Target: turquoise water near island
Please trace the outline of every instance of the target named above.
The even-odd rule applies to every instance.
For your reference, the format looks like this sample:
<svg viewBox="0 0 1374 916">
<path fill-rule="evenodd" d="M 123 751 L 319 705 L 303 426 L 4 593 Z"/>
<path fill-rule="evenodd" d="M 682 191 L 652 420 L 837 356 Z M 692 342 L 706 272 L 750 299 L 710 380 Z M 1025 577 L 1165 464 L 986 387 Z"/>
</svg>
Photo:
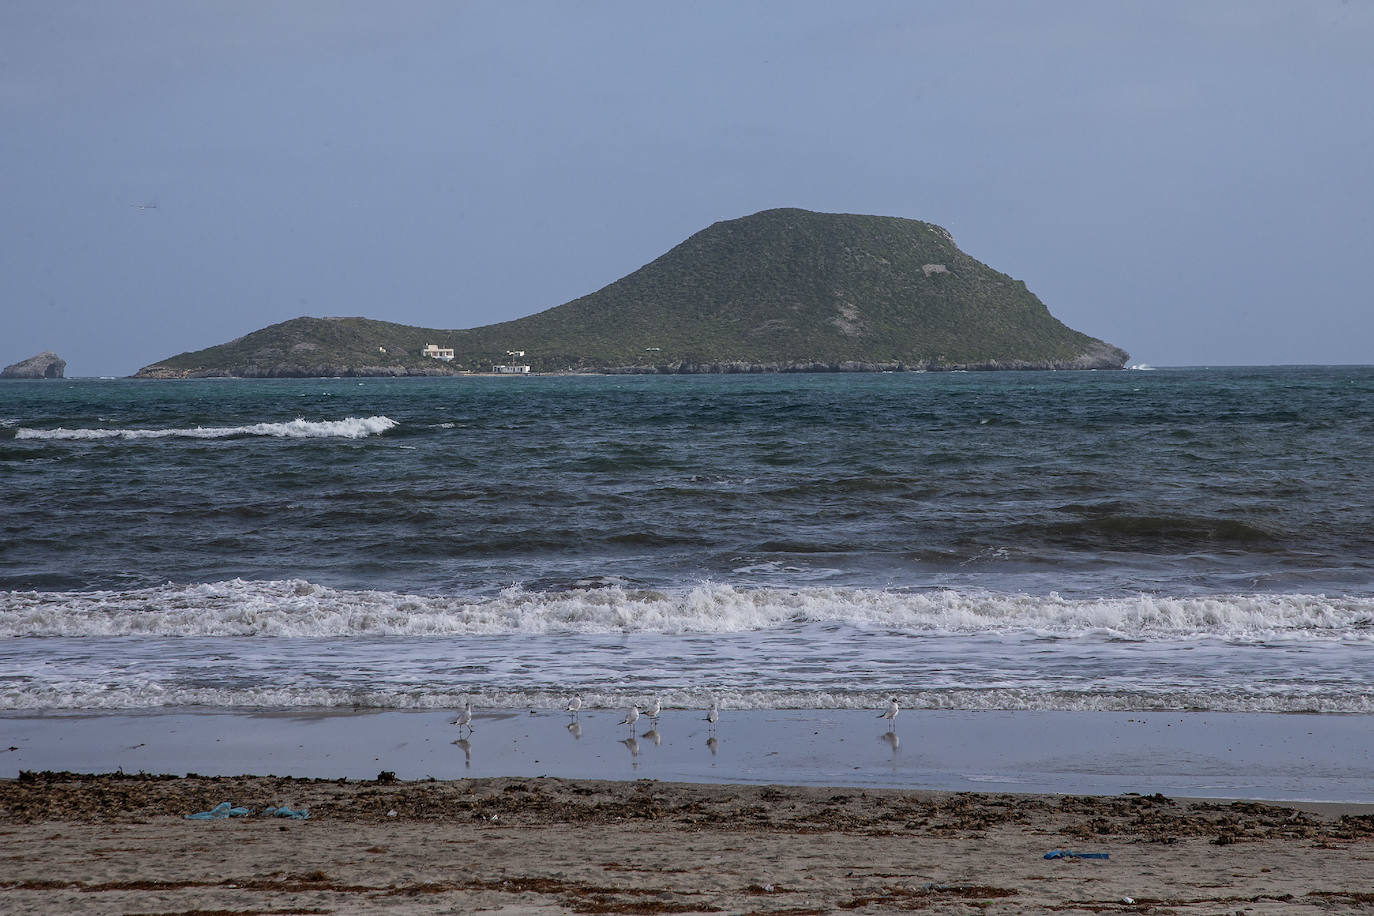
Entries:
<svg viewBox="0 0 1374 916">
<path fill-rule="evenodd" d="M 7 382 L 0 387 L 0 711 L 340 709 L 553 708 L 580 692 L 591 707 L 617 707 L 657 694 L 668 707 L 811 709 L 877 707 L 895 694 L 905 707 L 959 710 L 1183 710 L 1374 713 L 1374 368 L 1279 367 L 1106 372 L 527 378 Z"/>
</svg>

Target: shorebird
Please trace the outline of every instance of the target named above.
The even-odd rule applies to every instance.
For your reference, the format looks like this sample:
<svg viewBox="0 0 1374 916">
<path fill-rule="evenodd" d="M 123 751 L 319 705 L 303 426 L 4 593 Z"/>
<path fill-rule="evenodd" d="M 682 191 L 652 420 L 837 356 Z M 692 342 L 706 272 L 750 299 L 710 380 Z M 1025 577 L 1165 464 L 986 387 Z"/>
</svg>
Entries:
<svg viewBox="0 0 1374 916">
<path fill-rule="evenodd" d="M 657 721 L 661 712 L 661 703 L 659 698 L 655 697 L 651 706 L 644 712 L 645 716 L 652 720 L 656 726 Z"/>
<path fill-rule="evenodd" d="M 468 729 L 470 734 L 473 730 L 471 725 L 472 713 L 472 707 L 469 699 L 465 704 L 464 711 L 452 722 L 459 727 L 460 737 L 464 726 Z"/>
<path fill-rule="evenodd" d="M 572 716 L 577 717 L 583 702 L 580 694 L 574 696 L 567 704 L 566 709 Z"/>
<path fill-rule="evenodd" d="M 640 708 L 636 705 L 632 705 L 620 725 L 629 726 L 632 731 L 636 723 L 640 716 Z"/>
<path fill-rule="evenodd" d="M 899 712 L 899 705 L 896 697 L 892 697 L 889 701 L 888 705 L 885 711 L 877 717 L 888 719 L 889 729 L 893 727 L 896 718 Z"/>
<path fill-rule="evenodd" d="M 704 718 L 708 723 L 708 728 L 712 729 L 715 727 L 719 717 L 718 701 L 713 700 Z"/>
</svg>

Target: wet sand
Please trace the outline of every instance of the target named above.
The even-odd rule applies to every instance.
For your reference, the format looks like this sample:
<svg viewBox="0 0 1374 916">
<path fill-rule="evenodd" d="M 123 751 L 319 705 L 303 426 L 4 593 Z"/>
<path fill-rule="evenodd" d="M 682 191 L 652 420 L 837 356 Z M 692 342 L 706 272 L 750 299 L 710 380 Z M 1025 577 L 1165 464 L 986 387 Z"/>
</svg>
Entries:
<svg viewBox="0 0 1374 916">
<path fill-rule="evenodd" d="M 1307 804 L 1294 806 L 1134 795 L 1110 797 L 1058 796 L 520 778 L 415 781 L 29 774 L 0 782 L 0 908 L 7 913 L 591 913 L 1013 913 L 1306 914 L 1367 911 L 1374 903 L 1374 807 Z M 256 810 L 279 805 L 310 809 L 311 819 L 293 822 L 259 815 L 207 822 L 182 818 L 227 800 Z M 1108 858 L 1043 858 L 1055 849 L 1108 854 Z"/>
<path fill-rule="evenodd" d="M 450 725 L 453 711 L 287 712 L 176 711 L 0 715 L 0 777 L 30 770 L 228 775 L 248 773 L 362 779 L 390 770 L 403 779 L 526 776 L 691 782 L 914 788 L 959 791 L 1112 795 L 1130 792 L 1183 796 L 1374 803 L 1374 716 L 1210 713 L 994 712 L 903 710 L 892 733 L 872 710 L 724 710 L 718 727 L 710 729 L 699 710 L 666 709 L 656 727 L 643 718 L 633 732 L 619 725 L 621 710 L 585 710 L 575 721 L 560 711 L 477 710 L 472 734 Z"/>
</svg>

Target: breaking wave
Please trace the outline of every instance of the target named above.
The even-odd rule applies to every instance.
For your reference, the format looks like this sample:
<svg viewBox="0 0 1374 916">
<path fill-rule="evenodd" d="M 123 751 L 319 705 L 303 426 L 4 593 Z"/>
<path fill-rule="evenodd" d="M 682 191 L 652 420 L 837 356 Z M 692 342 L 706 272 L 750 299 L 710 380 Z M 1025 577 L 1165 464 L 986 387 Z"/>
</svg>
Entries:
<svg viewBox="0 0 1374 916">
<path fill-rule="evenodd" d="M 733 633 L 830 623 L 868 630 L 929 635 L 1006 634 L 1046 639 L 1084 638 L 1119 641 L 1172 641 L 1209 638 L 1240 642 L 1374 642 L 1374 598 L 1299 594 L 1220 595 L 1205 597 L 1126 596 L 1076 599 L 1050 595 L 828 588 L 744 588 L 712 583 L 671 591 L 611 587 L 541 592 L 512 587 L 492 596 L 427 596 L 385 591 L 339 590 L 301 580 L 233 581 L 121 591 L 0 593 L 0 637 L 276 637 L 309 638 L 464 636 L 519 634 Z"/>
<path fill-rule="evenodd" d="M 486 710 L 562 710 L 570 691 L 448 688 L 348 689 L 301 686 L 212 687 L 158 684 L 83 683 L 32 687 L 0 693 L 0 709 L 15 712 L 27 710 L 284 709 L 415 710 L 461 708 L 466 700 Z M 1204 710 L 1220 712 L 1374 714 L 1374 697 L 1360 690 L 1295 689 L 1250 692 L 1189 689 L 1048 690 L 1019 687 L 895 691 L 903 709 L 986 711 L 1058 711 L 1107 712 Z M 883 708 L 894 690 L 749 690 L 728 687 L 708 689 L 664 689 L 652 691 L 669 715 L 702 709 L 715 700 L 723 710 L 759 709 L 870 710 Z M 645 701 L 645 689 L 583 690 L 584 709 L 621 711 L 631 703 Z"/>
<path fill-rule="evenodd" d="M 201 427 L 158 429 L 135 428 L 131 429 L 88 428 L 72 429 L 65 428 L 39 429 L 20 427 L 15 430 L 15 439 L 54 440 L 143 440 L 173 438 L 212 439 L 259 436 L 296 439 L 319 438 L 340 438 L 359 439 L 384 433 L 396 427 L 398 423 L 384 415 L 364 418 L 349 417 L 342 420 L 310 421 L 300 418 L 287 422 L 265 423 L 227 427 Z"/>
</svg>

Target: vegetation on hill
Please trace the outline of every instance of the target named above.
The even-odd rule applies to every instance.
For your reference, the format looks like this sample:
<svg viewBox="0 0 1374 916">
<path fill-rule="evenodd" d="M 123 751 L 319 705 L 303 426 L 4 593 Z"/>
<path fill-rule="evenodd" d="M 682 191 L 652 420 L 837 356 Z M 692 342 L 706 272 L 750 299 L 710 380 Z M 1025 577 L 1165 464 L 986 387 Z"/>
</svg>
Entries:
<svg viewBox="0 0 1374 916">
<path fill-rule="evenodd" d="M 1121 368 L 1126 352 L 1064 326 L 1026 286 L 961 252 L 946 231 L 932 224 L 909 219 L 777 209 L 714 224 L 640 269 L 594 293 L 525 318 L 467 330 L 433 330 L 364 319 L 300 318 L 264 329 L 223 345 L 175 357 L 144 369 L 139 375 L 315 375 L 444 373 L 459 370 L 488 371 L 495 364 L 526 363 L 536 371 L 781 371 L 898 368 Z M 428 343 L 455 350 L 452 364 L 419 356 Z"/>
<path fill-rule="evenodd" d="M 453 373 L 451 365 L 419 355 L 424 347 L 452 333 L 363 318 L 324 318 L 302 317 L 275 324 L 220 345 L 171 357 L 139 370 L 138 377 L 165 378 L 217 376 L 261 377 L 326 377 L 356 375 L 444 375 Z"/>
</svg>

